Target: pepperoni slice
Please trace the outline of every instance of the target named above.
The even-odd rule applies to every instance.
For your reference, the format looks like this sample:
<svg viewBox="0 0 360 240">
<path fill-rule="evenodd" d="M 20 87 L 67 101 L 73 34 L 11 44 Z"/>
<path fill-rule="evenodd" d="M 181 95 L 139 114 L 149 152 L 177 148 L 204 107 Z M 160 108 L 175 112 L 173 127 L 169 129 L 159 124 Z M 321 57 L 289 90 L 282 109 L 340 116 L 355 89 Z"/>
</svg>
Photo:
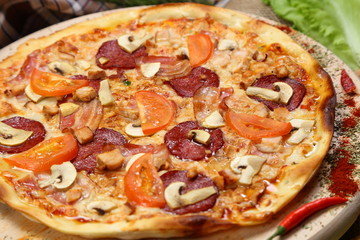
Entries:
<svg viewBox="0 0 360 240">
<path fill-rule="evenodd" d="M 103 43 L 100 47 L 96 55 L 96 63 L 100 68 L 105 69 L 121 68 L 122 69 L 131 69 L 136 67 L 135 59 L 141 56 L 147 56 L 146 49 L 144 46 L 141 47 L 132 53 L 129 53 L 125 51 L 118 45 L 117 40 L 111 40 Z M 104 63 L 100 63 L 99 59 L 102 57 L 108 60 L 108 61 Z"/>
<path fill-rule="evenodd" d="M 214 72 L 208 69 L 201 67 L 197 67 L 193 69 L 192 70 L 189 75 L 183 77 L 171 79 L 169 83 L 172 88 L 177 92 L 177 94 L 183 97 L 193 97 L 196 91 L 201 87 L 219 87 L 219 79 L 218 75 Z"/>
<path fill-rule="evenodd" d="M 94 172 L 97 163 L 96 158 L 97 155 L 102 152 L 106 149 L 106 151 L 110 151 L 117 146 L 121 146 L 128 142 L 123 135 L 116 131 L 111 129 L 105 128 L 100 129 L 96 130 L 93 141 L 89 143 L 83 145 L 79 145 L 78 156 L 74 159 L 73 163 L 75 167 L 78 171 L 84 170 L 89 173 Z"/>
<path fill-rule="evenodd" d="M 197 129 L 205 129 L 200 127 L 196 121 L 187 121 L 179 124 L 166 133 L 164 140 L 167 147 L 172 155 L 176 156 L 182 159 L 188 159 L 198 161 L 210 156 L 222 147 L 224 143 L 222 130 L 218 129 L 212 130 L 207 130 L 210 134 L 210 143 L 206 146 L 195 142 L 188 138 L 188 134 L 190 130 Z M 211 151 L 210 155 L 206 150 Z"/>
<path fill-rule="evenodd" d="M 165 188 L 173 182 L 184 182 L 187 186 L 181 189 L 180 194 L 183 194 L 189 191 L 193 190 L 212 186 L 217 189 L 216 185 L 211 179 L 204 175 L 199 174 L 194 178 L 189 178 L 185 175 L 187 175 L 187 171 L 179 171 L 175 170 L 173 171 L 169 171 L 165 173 L 160 177 L 163 182 Z M 215 205 L 217 198 L 219 194 L 216 193 L 205 199 L 196 203 L 189 205 L 176 209 L 171 209 L 167 204 L 163 210 L 170 212 L 178 214 L 197 213 L 195 212 L 205 211 L 211 208 Z"/>
<path fill-rule="evenodd" d="M 33 134 L 23 143 L 19 145 L 15 146 L 10 146 L 0 145 L 0 152 L 3 153 L 9 153 L 9 154 L 22 152 L 27 150 L 33 147 L 44 140 L 46 133 L 46 131 L 44 127 L 40 122 L 22 117 L 17 116 L 19 117 L 15 117 L 4 120 L 2 122 L 14 128 L 20 129 L 28 131 L 33 131 Z"/>
<path fill-rule="evenodd" d="M 290 111 L 294 110 L 299 106 L 303 99 L 306 93 L 306 87 L 301 83 L 295 80 L 290 78 L 280 79 L 274 75 L 268 75 L 270 76 L 265 76 L 258 79 L 251 86 L 265 88 L 269 89 L 273 89 L 273 84 L 276 82 L 284 82 L 291 86 L 293 89 L 293 95 L 290 99 L 287 105 L 277 102 L 275 102 L 263 99 L 264 98 L 256 97 L 252 96 L 251 98 L 263 103 L 272 111 L 276 108 L 283 107 L 287 108 Z"/>
</svg>

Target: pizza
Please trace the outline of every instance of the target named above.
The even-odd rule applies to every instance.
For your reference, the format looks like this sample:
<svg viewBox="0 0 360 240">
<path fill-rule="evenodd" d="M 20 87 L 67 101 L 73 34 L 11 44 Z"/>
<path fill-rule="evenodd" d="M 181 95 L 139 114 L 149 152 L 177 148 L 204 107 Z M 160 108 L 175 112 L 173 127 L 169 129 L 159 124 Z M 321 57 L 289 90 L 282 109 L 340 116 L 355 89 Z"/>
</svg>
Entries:
<svg viewBox="0 0 360 240">
<path fill-rule="evenodd" d="M 97 18 L 76 24 L 44 37 L 29 40 L 20 46 L 15 53 L 0 63 L 0 157 L 0 200 L 32 219 L 64 233 L 93 238 L 107 237 L 133 239 L 157 237 L 163 238 L 202 235 L 236 226 L 247 226 L 264 223 L 291 201 L 315 173 L 328 150 L 333 132 L 335 98 L 333 85 L 329 76 L 310 55 L 281 30 L 264 22 L 235 11 L 197 4 L 186 3 L 163 5 L 112 12 Z"/>
</svg>

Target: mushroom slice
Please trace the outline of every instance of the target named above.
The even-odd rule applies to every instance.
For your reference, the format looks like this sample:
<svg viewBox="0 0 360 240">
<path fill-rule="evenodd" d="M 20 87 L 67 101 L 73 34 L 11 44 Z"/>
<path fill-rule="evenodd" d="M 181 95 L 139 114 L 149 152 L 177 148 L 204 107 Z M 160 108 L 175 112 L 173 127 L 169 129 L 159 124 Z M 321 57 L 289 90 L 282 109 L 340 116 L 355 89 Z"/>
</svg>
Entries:
<svg viewBox="0 0 360 240">
<path fill-rule="evenodd" d="M 125 169 L 127 171 L 128 171 L 134 162 L 145 154 L 146 153 L 139 153 L 134 155 L 133 155 L 127 163 Z"/>
<path fill-rule="evenodd" d="M 97 212 L 99 215 L 103 215 L 108 212 L 109 212 L 114 209 L 115 209 L 117 205 L 114 203 L 110 201 L 93 201 L 88 204 L 87 207 L 88 210 Z"/>
<path fill-rule="evenodd" d="M 275 82 L 273 85 L 273 86 L 278 87 L 280 91 L 279 90 L 280 95 L 280 99 L 279 99 L 281 103 L 286 104 L 288 103 L 290 99 L 293 95 L 293 88 L 288 84 L 284 82 Z"/>
<path fill-rule="evenodd" d="M 256 87 L 248 87 L 246 90 L 246 94 L 250 96 L 256 96 L 267 100 L 274 101 L 279 101 L 280 97 L 280 93 L 276 91 L 271 90 L 271 89 Z"/>
<path fill-rule="evenodd" d="M 63 163 L 59 165 L 55 165 L 51 166 L 51 178 L 43 181 L 39 181 L 39 185 L 41 189 L 42 188 L 52 185 L 56 188 L 60 189 L 64 189 L 72 185 L 75 180 L 77 176 L 77 172 L 76 169 L 72 163 L 68 161 Z"/>
<path fill-rule="evenodd" d="M 25 88 L 25 93 L 28 98 L 32 101 L 36 103 L 45 98 L 44 96 L 38 94 L 33 91 L 30 85 L 27 85 Z"/>
<path fill-rule="evenodd" d="M 25 142 L 33 133 L 32 131 L 28 131 L 20 129 L 14 128 L 2 122 L 0 122 L 0 144 L 8 146 L 16 146 L 21 144 Z"/>
<path fill-rule="evenodd" d="M 80 106 L 74 103 L 70 103 L 71 102 L 67 103 L 64 103 L 59 105 L 60 109 L 61 115 L 65 117 L 66 116 L 70 115 L 78 110 Z"/>
<path fill-rule="evenodd" d="M 298 144 L 304 140 L 310 133 L 310 129 L 303 128 L 299 128 L 298 130 L 293 133 L 292 134 L 287 140 L 286 142 L 292 145 L 294 145 Z"/>
<path fill-rule="evenodd" d="M 100 102 L 103 106 L 107 106 L 112 104 L 116 101 L 115 100 L 112 94 L 108 80 L 102 80 L 100 83 L 99 94 L 98 92 Z"/>
<path fill-rule="evenodd" d="M 210 141 L 210 134 L 207 132 L 203 130 L 190 130 L 188 134 L 189 137 L 196 142 L 201 144 L 205 144 L 205 145 L 209 143 Z"/>
<path fill-rule="evenodd" d="M 63 61 L 55 61 L 48 64 L 48 68 L 51 69 L 49 70 L 55 73 L 59 73 L 62 75 L 68 75 L 72 74 L 76 72 L 76 68 L 74 66 L 67 62 Z"/>
<path fill-rule="evenodd" d="M 76 65 L 80 68 L 84 70 L 88 70 L 91 66 L 92 65 L 88 62 L 84 60 L 78 60 L 76 63 Z"/>
<path fill-rule="evenodd" d="M 109 62 L 110 59 L 109 59 L 105 57 L 100 57 L 98 60 L 100 64 L 107 64 L 105 63 Z"/>
<path fill-rule="evenodd" d="M 218 44 L 218 50 L 232 50 L 230 51 L 237 49 L 238 47 L 238 45 L 236 41 L 229 39 L 221 39 Z"/>
<path fill-rule="evenodd" d="M 138 125 L 130 123 L 131 124 L 126 125 L 125 129 L 125 133 L 130 136 L 135 137 L 140 137 L 145 136 L 141 127 L 141 125 Z"/>
<path fill-rule="evenodd" d="M 313 127 L 315 123 L 315 120 L 311 120 L 297 119 L 294 119 L 290 120 L 290 122 L 292 126 L 292 127 L 300 129 L 300 128 L 304 128 L 309 129 Z"/>
<path fill-rule="evenodd" d="M 174 182 L 170 184 L 169 184 L 165 190 L 164 193 L 165 200 L 170 208 L 175 209 L 196 203 L 206 199 L 212 195 L 217 193 L 217 191 L 213 186 L 192 190 L 184 194 L 180 194 L 181 187 L 182 188 L 187 186 L 184 182 Z"/>
<path fill-rule="evenodd" d="M 155 75 L 160 69 L 161 62 L 155 62 L 153 63 L 149 63 L 141 64 L 140 66 L 140 70 L 143 75 L 144 76 L 148 78 L 155 76 Z"/>
<path fill-rule="evenodd" d="M 225 126 L 225 122 L 223 118 L 219 112 L 220 111 L 214 111 L 208 116 L 202 120 L 200 124 L 204 127 L 207 128 L 217 128 Z"/>
<path fill-rule="evenodd" d="M 145 43 L 149 38 L 149 36 L 145 34 L 142 36 L 137 36 L 130 34 L 126 34 L 121 36 L 117 39 L 117 41 L 119 46 L 123 49 L 129 53 L 131 53 L 137 49 Z"/>
<path fill-rule="evenodd" d="M 239 157 L 238 157 L 233 160 L 230 164 L 230 168 L 234 173 L 241 174 L 239 181 L 239 183 L 247 185 L 251 184 L 252 179 L 260 170 L 263 164 L 266 160 L 266 158 L 260 156 L 254 155 L 247 155 Z"/>
</svg>

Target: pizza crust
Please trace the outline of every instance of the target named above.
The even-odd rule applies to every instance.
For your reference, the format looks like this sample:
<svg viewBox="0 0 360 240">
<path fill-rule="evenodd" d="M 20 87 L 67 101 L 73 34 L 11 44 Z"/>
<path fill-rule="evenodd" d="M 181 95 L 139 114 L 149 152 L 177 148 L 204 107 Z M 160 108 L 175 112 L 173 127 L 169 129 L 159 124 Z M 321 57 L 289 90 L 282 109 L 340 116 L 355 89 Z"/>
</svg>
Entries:
<svg viewBox="0 0 360 240">
<path fill-rule="evenodd" d="M 316 172 L 322 161 L 327 151 L 331 141 L 333 130 L 335 97 L 333 85 L 330 78 L 313 58 L 287 35 L 276 28 L 258 20 L 253 19 L 241 13 L 226 9 L 188 3 L 186 4 L 169 4 L 142 9 L 135 9 L 113 12 L 92 20 L 77 24 L 55 33 L 38 39 L 32 39 L 20 46 L 15 54 L 9 57 L 0 63 L 0 68 L 6 68 L 23 62 L 27 55 L 41 46 L 45 47 L 71 34 L 78 34 L 90 32 L 95 28 L 102 28 L 110 30 L 121 23 L 139 19 L 140 24 L 184 17 L 191 19 L 208 16 L 230 27 L 241 31 L 249 29 L 257 34 L 266 44 L 279 43 L 307 72 L 315 90 L 321 94 L 316 111 L 316 127 L 315 135 L 319 137 L 316 148 L 303 160 L 299 163 L 282 168 L 278 183 L 274 184 L 276 191 L 265 194 L 257 210 L 252 209 L 244 212 L 247 217 L 237 219 L 233 222 L 217 218 L 212 218 L 210 214 L 198 214 L 155 216 L 153 218 L 136 220 L 128 222 L 116 222 L 111 224 L 91 222 L 82 222 L 52 215 L 40 208 L 34 211 L 34 207 L 21 200 L 9 182 L 6 182 L 4 178 L 0 178 L 0 198 L 6 204 L 61 232 L 85 237 L 98 238 L 111 237 L 129 239 L 159 237 L 166 238 L 173 237 L 202 235 L 240 225 L 244 226 L 258 224 L 265 222 L 274 214 L 291 201 Z M 0 167 L 8 168 L 5 163 L 1 163 Z"/>
</svg>

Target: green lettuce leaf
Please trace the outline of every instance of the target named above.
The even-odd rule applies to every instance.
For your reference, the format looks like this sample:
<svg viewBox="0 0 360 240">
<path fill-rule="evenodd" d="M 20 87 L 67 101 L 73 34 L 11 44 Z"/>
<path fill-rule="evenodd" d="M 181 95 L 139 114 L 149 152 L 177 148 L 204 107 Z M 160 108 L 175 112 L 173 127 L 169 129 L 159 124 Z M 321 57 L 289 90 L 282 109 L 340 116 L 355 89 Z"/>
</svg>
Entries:
<svg viewBox="0 0 360 240">
<path fill-rule="evenodd" d="M 360 67 L 360 0 L 263 0 L 263 2 L 271 6 L 276 14 L 284 19 L 293 23 L 293 27 L 321 43 L 337 55 L 348 65 L 354 70 L 358 70 Z"/>
</svg>

